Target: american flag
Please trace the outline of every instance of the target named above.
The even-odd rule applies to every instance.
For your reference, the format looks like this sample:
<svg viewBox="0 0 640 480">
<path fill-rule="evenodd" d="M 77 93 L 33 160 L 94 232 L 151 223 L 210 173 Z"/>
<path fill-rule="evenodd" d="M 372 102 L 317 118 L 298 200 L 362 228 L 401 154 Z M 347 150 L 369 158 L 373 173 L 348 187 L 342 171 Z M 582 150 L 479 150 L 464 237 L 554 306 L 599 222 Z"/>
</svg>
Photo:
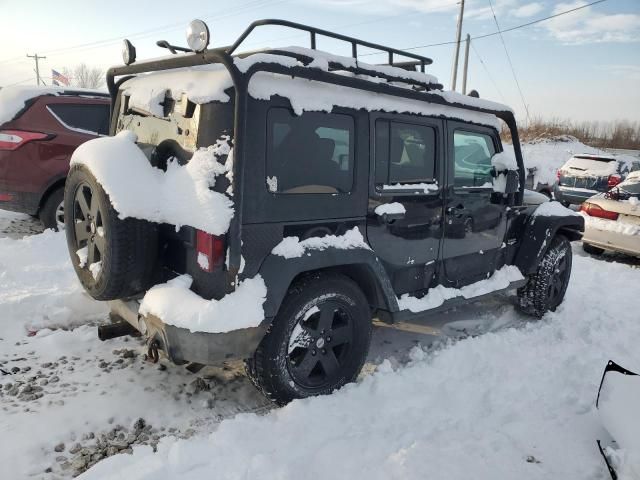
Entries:
<svg viewBox="0 0 640 480">
<path fill-rule="evenodd" d="M 59 86 L 63 85 L 68 86 L 69 84 L 69 79 L 64 75 L 57 71 L 52 69 L 52 81 L 53 85 Z"/>
</svg>

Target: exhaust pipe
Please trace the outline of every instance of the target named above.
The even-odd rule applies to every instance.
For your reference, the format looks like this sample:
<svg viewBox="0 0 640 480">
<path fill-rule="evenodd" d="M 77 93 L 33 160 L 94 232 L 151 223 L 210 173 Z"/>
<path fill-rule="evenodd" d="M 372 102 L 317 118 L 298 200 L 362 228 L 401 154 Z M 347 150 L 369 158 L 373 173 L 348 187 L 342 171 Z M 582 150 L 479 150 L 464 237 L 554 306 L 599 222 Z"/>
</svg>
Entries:
<svg viewBox="0 0 640 480">
<path fill-rule="evenodd" d="M 98 336 L 101 341 L 104 341 L 118 337 L 129 335 L 139 336 L 140 332 L 127 322 L 125 321 L 120 321 L 120 322 L 104 325 L 100 325 L 98 328 Z"/>
</svg>

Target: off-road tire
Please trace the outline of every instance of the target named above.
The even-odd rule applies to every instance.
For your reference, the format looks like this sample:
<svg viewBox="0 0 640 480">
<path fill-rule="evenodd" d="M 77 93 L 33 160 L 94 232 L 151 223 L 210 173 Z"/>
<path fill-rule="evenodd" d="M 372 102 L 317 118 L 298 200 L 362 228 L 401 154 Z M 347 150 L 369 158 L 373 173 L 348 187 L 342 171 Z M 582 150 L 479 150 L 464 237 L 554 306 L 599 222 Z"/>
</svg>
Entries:
<svg viewBox="0 0 640 480">
<path fill-rule="evenodd" d="M 120 219 L 108 196 L 88 168 L 82 165 L 73 165 L 67 178 L 64 197 L 65 219 L 65 230 L 69 252 L 76 273 L 86 291 L 96 300 L 109 300 L 130 297 L 145 291 L 153 285 L 154 268 L 157 261 L 158 243 L 157 225 L 148 221 L 132 218 Z M 80 259 L 76 252 L 79 246 L 76 236 L 77 212 L 76 193 L 80 187 L 89 189 L 97 202 L 97 207 L 100 211 L 104 253 L 101 254 L 101 271 L 95 279 L 87 265 L 80 267 Z"/>
<path fill-rule="evenodd" d="M 64 188 L 59 188 L 50 193 L 44 202 L 39 212 L 38 216 L 46 229 L 58 230 L 57 213 L 59 205 L 63 202 L 64 196 Z"/>
<path fill-rule="evenodd" d="M 584 251 L 589 254 L 598 256 L 603 254 L 605 250 L 587 243 L 583 242 L 582 246 Z"/>
<path fill-rule="evenodd" d="M 367 298 L 355 283 L 346 276 L 330 273 L 318 273 L 303 278 L 290 288 L 276 316 L 252 358 L 245 361 L 245 368 L 248 376 L 260 391 L 278 405 L 283 405 L 297 398 L 328 394 L 357 378 L 366 359 L 370 343 L 372 330 L 371 313 Z M 301 325 L 309 311 L 315 307 L 326 308 L 337 305 L 349 315 L 352 328 L 351 342 L 334 376 L 324 384 L 313 386 L 303 385 L 296 378 L 291 361 L 291 337 L 297 325 Z M 317 347 L 315 341 L 306 346 L 307 354 Z M 316 354 L 320 357 L 322 348 L 318 348 Z M 325 310 L 320 310 L 319 315 Z M 328 348 L 334 348 L 324 344 Z"/>
<path fill-rule="evenodd" d="M 518 290 L 519 306 L 524 313 L 540 318 L 548 311 L 555 311 L 558 305 L 563 301 L 570 277 L 572 264 L 572 254 L 571 245 L 567 238 L 561 235 L 556 235 L 541 260 L 535 273 L 529 276 L 527 284 Z"/>
</svg>

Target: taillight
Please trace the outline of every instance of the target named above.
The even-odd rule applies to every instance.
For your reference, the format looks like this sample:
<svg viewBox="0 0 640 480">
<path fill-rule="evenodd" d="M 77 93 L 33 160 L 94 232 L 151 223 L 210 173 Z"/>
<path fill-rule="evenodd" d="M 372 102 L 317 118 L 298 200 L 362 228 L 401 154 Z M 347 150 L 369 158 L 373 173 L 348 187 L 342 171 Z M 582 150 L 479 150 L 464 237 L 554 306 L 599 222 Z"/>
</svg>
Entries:
<svg viewBox="0 0 640 480">
<path fill-rule="evenodd" d="M 611 174 L 613 175 L 609 175 L 607 184 L 608 188 L 610 188 L 614 187 L 619 184 L 622 180 L 621 176 L 617 174 Z"/>
<path fill-rule="evenodd" d="M 600 207 L 599 205 L 587 202 L 586 202 L 581 205 L 580 210 L 584 212 L 590 216 L 612 220 L 618 220 L 619 213 L 606 210 Z"/>
<path fill-rule="evenodd" d="M 196 242 L 197 262 L 201 269 L 207 272 L 212 272 L 214 267 L 218 267 L 224 263 L 225 254 L 224 243 L 224 239 L 221 237 L 213 235 L 201 230 L 196 230 Z"/>
<path fill-rule="evenodd" d="M 12 151 L 31 141 L 38 140 L 42 140 L 48 138 L 49 135 L 43 133 L 14 130 L 0 130 L 0 150 L 7 150 Z"/>
<path fill-rule="evenodd" d="M 557 179 L 559 182 L 561 175 L 561 171 L 559 168 L 556 173 Z"/>
</svg>

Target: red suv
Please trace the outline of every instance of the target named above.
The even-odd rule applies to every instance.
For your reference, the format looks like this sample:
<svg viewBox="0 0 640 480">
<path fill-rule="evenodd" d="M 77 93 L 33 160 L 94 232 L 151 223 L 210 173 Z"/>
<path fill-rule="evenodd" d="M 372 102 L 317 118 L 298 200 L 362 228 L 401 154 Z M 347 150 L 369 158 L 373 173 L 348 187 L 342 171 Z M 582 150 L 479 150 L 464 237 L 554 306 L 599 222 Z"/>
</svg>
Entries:
<svg viewBox="0 0 640 480">
<path fill-rule="evenodd" d="M 65 179 L 68 171 L 71 154 L 80 144 L 100 135 L 107 135 L 109 126 L 109 94 L 100 92 L 81 89 L 71 89 L 52 87 L 7 87 L 0 90 L 0 208 L 25 213 L 39 217 L 46 228 L 58 229 L 64 226 L 63 196 Z"/>
</svg>

